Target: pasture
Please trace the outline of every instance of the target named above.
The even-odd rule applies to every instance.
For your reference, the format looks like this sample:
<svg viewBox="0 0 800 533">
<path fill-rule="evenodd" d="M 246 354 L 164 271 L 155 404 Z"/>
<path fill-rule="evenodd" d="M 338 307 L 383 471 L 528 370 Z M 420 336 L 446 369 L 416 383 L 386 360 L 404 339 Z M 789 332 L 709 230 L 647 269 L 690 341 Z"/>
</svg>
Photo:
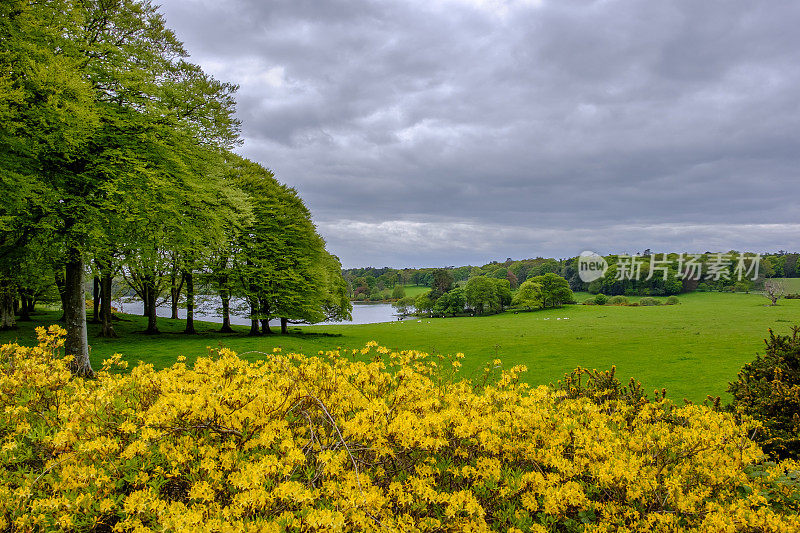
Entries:
<svg viewBox="0 0 800 533">
<path fill-rule="evenodd" d="M 751 360 L 761 348 L 769 327 L 780 333 L 789 333 L 791 325 L 800 324 L 800 300 L 781 300 L 777 307 L 766 306 L 767 300 L 759 294 L 691 293 L 680 296 L 680 305 L 645 307 L 571 305 L 558 309 L 461 318 L 428 318 L 377 324 L 293 327 L 288 335 L 247 337 L 247 327 L 236 327 L 233 334 L 218 334 L 218 324 L 200 322 L 196 324 L 199 334 L 189 336 L 182 334 L 183 322 L 159 318 L 160 335 L 144 335 L 145 322 L 142 317 L 123 315 L 115 325 L 120 339 L 96 338 L 97 326 L 89 324 L 92 364 L 97 369 L 103 359 L 118 351 L 133 364 L 140 360 L 159 368 L 171 365 L 179 354 L 191 360 L 208 352 L 209 348 L 230 347 L 250 359 L 257 359 L 278 346 L 286 350 L 310 354 L 339 347 L 349 349 L 362 347 L 371 339 L 393 350 L 406 349 L 445 353 L 464 352 L 462 375 L 471 377 L 493 358 L 500 358 L 505 366 L 524 364 L 529 368 L 525 380 L 534 385 L 552 383 L 577 366 L 604 369 L 616 364 L 618 377 L 625 383 L 631 376 L 642 381 L 648 391 L 666 386 L 669 398 L 702 401 L 708 395 L 722 395 L 743 364 Z M 46 312 L 35 315 L 35 322 L 21 323 L 18 330 L 0 333 L 2 343 L 16 340 L 30 344 L 34 339 L 33 326 L 49 324 L 58 319 L 58 313 Z"/>
</svg>

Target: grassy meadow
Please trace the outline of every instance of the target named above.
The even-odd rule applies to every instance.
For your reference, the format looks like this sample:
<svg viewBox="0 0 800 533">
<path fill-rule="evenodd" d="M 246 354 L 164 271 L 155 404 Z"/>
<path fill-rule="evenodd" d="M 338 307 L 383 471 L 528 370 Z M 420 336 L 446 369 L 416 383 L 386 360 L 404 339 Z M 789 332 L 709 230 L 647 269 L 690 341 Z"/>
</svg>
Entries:
<svg viewBox="0 0 800 533">
<path fill-rule="evenodd" d="M 179 354 L 191 359 L 207 353 L 209 347 L 229 347 L 255 360 L 276 347 L 308 354 L 337 347 L 359 348 L 372 339 L 392 349 L 414 349 L 447 353 L 463 352 L 466 356 L 462 370 L 463 375 L 470 376 L 496 356 L 506 365 L 524 364 L 528 366 L 527 379 L 531 384 L 548 384 L 579 365 L 591 368 L 606 369 L 616 364 L 619 378 L 625 382 L 632 376 L 642 381 L 648 390 L 666 387 L 671 398 L 701 401 L 708 395 L 722 395 L 743 364 L 751 360 L 761 348 L 769 327 L 786 334 L 793 324 L 800 324 L 800 300 L 781 300 L 777 307 L 766 306 L 767 300 L 759 294 L 691 293 L 680 296 L 681 305 L 649 307 L 588 306 L 579 305 L 534 312 L 506 313 L 492 316 L 456 318 L 430 318 L 378 324 L 294 327 L 289 335 L 247 337 L 248 328 L 239 326 L 233 334 L 218 334 L 218 324 L 198 322 L 199 335 L 182 335 L 183 322 L 159 318 L 161 334 L 152 336 L 142 334 L 146 324 L 143 317 L 124 315 L 115 323 L 120 339 L 97 339 L 98 325 L 89 324 L 92 364 L 97 369 L 101 360 L 117 351 L 133 364 L 141 360 L 158 368 L 171 365 Z M 35 322 L 20 323 L 18 330 L 0 333 L 0 341 L 34 342 L 33 326 L 54 323 L 60 313 L 44 312 L 34 316 Z M 577 294 L 579 301 L 589 295 Z"/>
</svg>

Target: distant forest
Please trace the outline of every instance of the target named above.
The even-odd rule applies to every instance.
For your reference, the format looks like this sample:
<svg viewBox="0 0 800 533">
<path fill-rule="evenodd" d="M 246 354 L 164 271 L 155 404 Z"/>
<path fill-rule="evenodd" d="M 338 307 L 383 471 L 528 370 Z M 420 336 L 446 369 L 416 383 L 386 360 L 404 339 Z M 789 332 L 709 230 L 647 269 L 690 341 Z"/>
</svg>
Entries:
<svg viewBox="0 0 800 533">
<path fill-rule="evenodd" d="M 647 250 L 635 256 L 640 265 L 641 275 L 639 279 L 618 279 L 617 261 L 630 256 L 614 255 L 604 256 L 610 266 L 603 277 L 591 283 L 582 282 L 578 270 L 578 257 L 557 259 L 541 257 L 517 260 L 493 261 L 481 266 L 464 265 L 439 268 L 414 268 L 368 267 L 343 269 L 351 299 L 372 301 L 396 299 L 398 292 L 392 290 L 397 286 L 414 286 L 433 287 L 437 271 L 448 270 L 456 284 L 465 284 L 469 279 L 480 276 L 508 280 L 512 291 L 531 278 L 551 273 L 564 277 L 573 291 L 587 291 L 594 294 L 619 295 L 660 296 L 695 291 L 748 291 L 759 287 L 765 278 L 800 277 L 799 254 L 782 251 L 761 254 L 757 274 L 752 272 L 739 281 L 736 269 L 738 258 L 746 256 L 749 265 L 754 254 L 731 251 L 720 254 L 708 252 L 693 256 L 703 274 L 700 279 L 689 279 L 677 253 L 661 254 Z M 663 271 L 659 270 L 648 280 L 652 259 L 660 263 L 666 259 L 670 262 L 666 266 L 666 280 Z M 706 277 L 712 264 L 717 264 L 717 274 Z"/>
</svg>

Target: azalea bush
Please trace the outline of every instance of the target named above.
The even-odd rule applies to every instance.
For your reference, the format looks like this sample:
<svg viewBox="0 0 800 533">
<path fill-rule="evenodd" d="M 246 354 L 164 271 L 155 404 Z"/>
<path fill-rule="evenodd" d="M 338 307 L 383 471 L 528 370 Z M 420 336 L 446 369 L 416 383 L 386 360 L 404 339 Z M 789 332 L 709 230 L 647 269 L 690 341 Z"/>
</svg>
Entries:
<svg viewBox="0 0 800 533">
<path fill-rule="evenodd" d="M 444 356 L 410 351 L 392 352 L 373 343 L 357 351 L 333 351 L 309 356 L 276 352 L 250 363 L 228 350 L 211 351 L 190 366 L 182 359 L 163 371 L 141 363 L 126 373 L 113 370 L 126 364 L 119 355 L 106 361 L 94 380 L 72 377 L 61 351 L 63 329 L 40 330 L 39 346 L 4 345 L 0 354 L 0 530 L 129 531 L 281 531 L 285 530 L 418 531 L 670 531 L 695 528 L 707 531 L 798 531 L 797 462 L 765 463 L 761 448 L 749 438 L 758 424 L 697 405 L 676 405 L 661 396 L 648 402 L 637 388 L 604 395 L 597 390 L 614 376 L 591 376 L 591 397 L 580 393 L 575 377 L 560 389 L 530 386 L 519 381 L 523 367 L 504 368 L 499 360 L 492 361 L 481 375 L 469 380 L 457 378 L 462 355 Z"/>
</svg>

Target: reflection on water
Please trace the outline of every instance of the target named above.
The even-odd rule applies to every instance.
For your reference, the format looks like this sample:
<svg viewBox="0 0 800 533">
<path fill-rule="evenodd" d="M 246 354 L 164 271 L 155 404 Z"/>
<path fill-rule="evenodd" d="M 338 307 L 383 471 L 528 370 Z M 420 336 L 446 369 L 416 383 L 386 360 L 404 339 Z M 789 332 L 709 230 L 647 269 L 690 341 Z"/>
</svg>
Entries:
<svg viewBox="0 0 800 533">
<path fill-rule="evenodd" d="M 368 324 L 394 321 L 399 320 L 391 304 L 381 303 L 353 303 L 352 321 L 346 322 L 322 322 L 315 325 L 344 324 Z M 219 306 L 219 301 L 199 299 L 199 304 L 194 313 L 195 320 L 220 323 L 222 319 L 216 306 Z M 143 302 L 136 298 L 122 298 L 114 301 L 114 307 L 124 313 L 138 315 L 143 313 Z M 238 325 L 250 325 L 250 320 L 246 315 L 236 314 L 232 311 L 230 317 L 231 324 Z M 157 307 L 157 316 L 169 318 L 171 314 L 171 308 L 168 302 Z M 178 308 L 178 319 L 186 319 L 186 310 L 183 308 Z M 231 308 L 235 309 L 242 302 L 238 301 L 231 301 Z M 273 320 L 269 322 L 271 326 L 279 326 L 279 320 Z"/>
</svg>

